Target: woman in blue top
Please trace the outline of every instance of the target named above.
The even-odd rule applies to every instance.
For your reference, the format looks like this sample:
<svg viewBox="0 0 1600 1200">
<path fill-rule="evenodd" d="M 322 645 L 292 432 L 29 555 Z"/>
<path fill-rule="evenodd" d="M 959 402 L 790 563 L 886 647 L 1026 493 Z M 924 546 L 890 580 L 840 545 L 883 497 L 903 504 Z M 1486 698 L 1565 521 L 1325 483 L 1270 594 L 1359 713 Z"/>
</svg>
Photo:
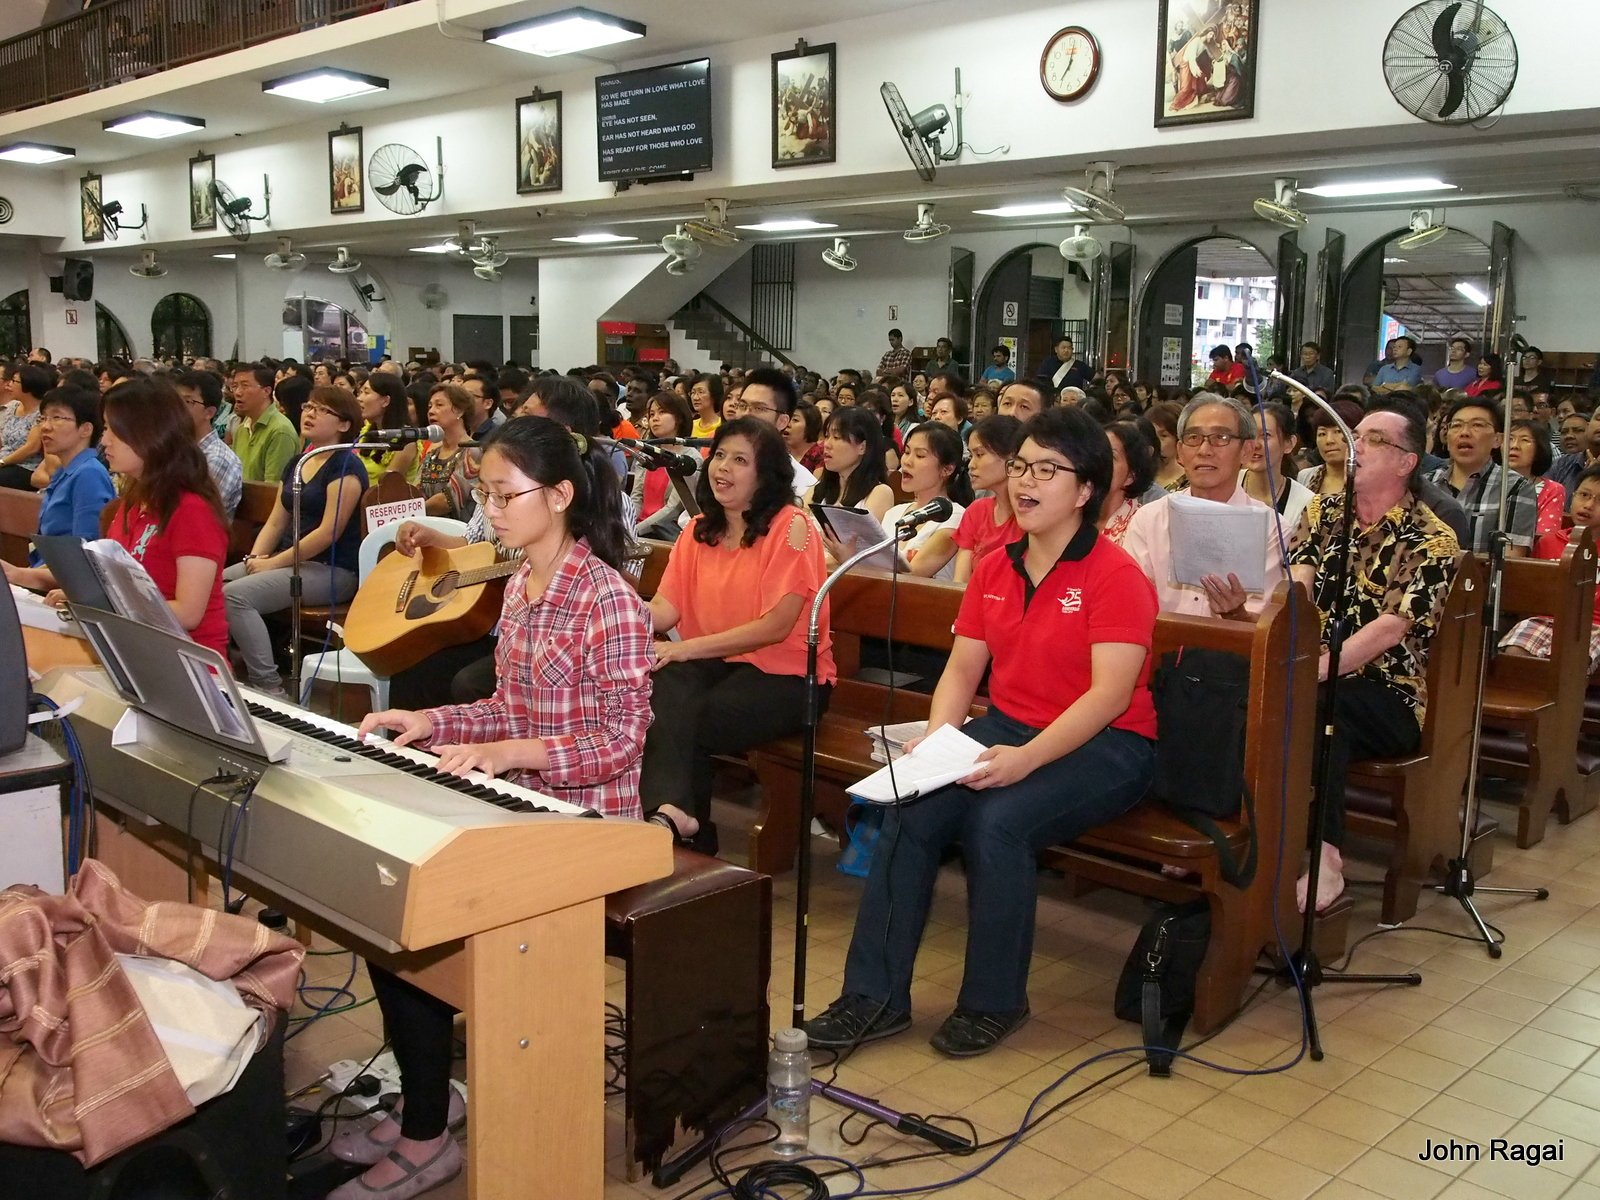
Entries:
<svg viewBox="0 0 1600 1200">
<path fill-rule="evenodd" d="M 73 388 L 56 388 L 45 394 L 37 423 L 42 433 L 43 452 L 55 456 L 61 464 L 43 491 L 39 516 L 39 534 L 47 536 L 71 535 L 87 540 L 100 538 L 100 512 L 117 497 L 111 477 L 94 450 L 100 434 L 100 395 Z M 5 570 L 9 581 L 20 582 L 10 577 L 17 570 L 6 563 Z M 36 550 L 29 559 L 36 568 L 42 561 Z"/>
<path fill-rule="evenodd" d="M 360 526 L 355 514 L 368 484 L 367 470 L 351 451 L 341 449 L 305 457 L 298 537 L 304 604 L 321 606 L 346 602 L 356 591 Z M 263 615 L 289 608 L 294 540 L 290 535 L 296 457 L 286 467 L 279 496 L 249 555 L 224 572 L 224 592 L 230 635 L 242 654 L 251 686 L 272 695 L 284 694 Z M 300 427 L 311 451 L 349 441 L 362 422 L 358 400 L 341 387 L 315 387 L 301 408 Z"/>
</svg>

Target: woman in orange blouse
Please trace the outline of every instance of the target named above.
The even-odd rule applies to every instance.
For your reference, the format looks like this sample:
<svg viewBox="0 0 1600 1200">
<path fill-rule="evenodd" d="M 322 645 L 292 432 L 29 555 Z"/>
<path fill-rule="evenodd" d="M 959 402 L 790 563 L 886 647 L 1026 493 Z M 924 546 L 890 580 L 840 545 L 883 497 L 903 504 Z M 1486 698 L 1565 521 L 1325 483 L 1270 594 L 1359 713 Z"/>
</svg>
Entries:
<svg viewBox="0 0 1600 1200">
<path fill-rule="evenodd" d="M 807 622 L 813 597 L 828 573 L 820 532 L 812 518 L 794 504 L 790 455 L 779 432 L 759 419 L 746 417 L 719 425 L 696 491 L 701 514 L 677 541 L 650 607 L 657 635 L 652 722 L 644 748 L 640 795 L 646 814 L 658 813 L 700 852 L 717 853 L 717 830 L 710 820 L 713 755 L 743 752 L 764 742 L 798 733 L 804 723 Z M 821 612 L 818 669 L 824 707 L 835 678 L 826 604 Z M 658 639 L 673 630 L 676 640 Z"/>
</svg>

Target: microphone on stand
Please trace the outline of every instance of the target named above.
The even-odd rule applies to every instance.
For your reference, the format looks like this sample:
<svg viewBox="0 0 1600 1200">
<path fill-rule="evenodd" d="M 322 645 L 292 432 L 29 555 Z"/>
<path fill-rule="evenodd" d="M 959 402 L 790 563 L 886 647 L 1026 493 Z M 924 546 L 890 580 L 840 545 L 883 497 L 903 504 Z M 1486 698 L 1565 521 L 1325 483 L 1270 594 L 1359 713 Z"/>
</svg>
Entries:
<svg viewBox="0 0 1600 1200">
<path fill-rule="evenodd" d="M 422 441 L 444 441 L 444 431 L 439 425 L 433 424 L 424 427 L 406 426 L 390 429 L 381 429 L 372 431 L 366 435 L 368 440 L 386 443 L 396 448 Z"/>
<path fill-rule="evenodd" d="M 679 446 L 697 448 L 709 447 L 715 442 L 713 438 L 692 438 L 657 438 L 645 439 L 642 444 L 654 446 Z"/>
<path fill-rule="evenodd" d="M 681 455 L 654 444 L 628 439 L 602 438 L 595 439 L 600 445 L 617 448 L 649 469 L 665 469 L 669 475 L 686 479 L 698 472 L 703 462 L 697 455 Z"/>
<path fill-rule="evenodd" d="M 938 523 L 948 520 L 953 514 L 953 504 L 947 497 L 937 497 L 922 507 L 910 510 L 896 521 L 896 530 L 902 533 L 909 531 L 926 522 L 934 522 Z"/>
</svg>

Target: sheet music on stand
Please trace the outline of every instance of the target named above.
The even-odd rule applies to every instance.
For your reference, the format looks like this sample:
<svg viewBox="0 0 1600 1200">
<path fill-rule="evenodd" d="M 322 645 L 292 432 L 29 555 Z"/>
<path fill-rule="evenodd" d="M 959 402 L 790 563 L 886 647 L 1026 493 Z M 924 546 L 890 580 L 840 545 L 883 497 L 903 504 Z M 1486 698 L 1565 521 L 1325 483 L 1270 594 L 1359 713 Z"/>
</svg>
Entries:
<svg viewBox="0 0 1600 1200">
<path fill-rule="evenodd" d="M 1236 506 L 1179 494 L 1168 496 L 1172 579 L 1176 583 L 1200 587 L 1202 576 L 1215 575 L 1224 579 L 1234 573 L 1246 592 L 1259 593 L 1265 590 L 1265 549 L 1271 510 L 1262 505 Z"/>
<path fill-rule="evenodd" d="M 109 539 L 84 542 L 83 549 L 118 615 L 184 638 L 190 637 L 146 569 L 119 542 Z"/>
</svg>

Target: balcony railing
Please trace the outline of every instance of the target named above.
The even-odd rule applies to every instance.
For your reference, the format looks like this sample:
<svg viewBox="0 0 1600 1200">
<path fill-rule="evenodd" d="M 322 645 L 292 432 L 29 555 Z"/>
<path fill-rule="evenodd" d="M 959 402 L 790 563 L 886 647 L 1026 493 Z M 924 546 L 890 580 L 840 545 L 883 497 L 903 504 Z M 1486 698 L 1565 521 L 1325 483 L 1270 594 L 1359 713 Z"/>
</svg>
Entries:
<svg viewBox="0 0 1600 1200">
<path fill-rule="evenodd" d="M 0 112 L 11 112 L 63 99 L 337 21 L 409 3 L 414 0 L 110 0 L 85 11 L 0 43 Z"/>
</svg>

